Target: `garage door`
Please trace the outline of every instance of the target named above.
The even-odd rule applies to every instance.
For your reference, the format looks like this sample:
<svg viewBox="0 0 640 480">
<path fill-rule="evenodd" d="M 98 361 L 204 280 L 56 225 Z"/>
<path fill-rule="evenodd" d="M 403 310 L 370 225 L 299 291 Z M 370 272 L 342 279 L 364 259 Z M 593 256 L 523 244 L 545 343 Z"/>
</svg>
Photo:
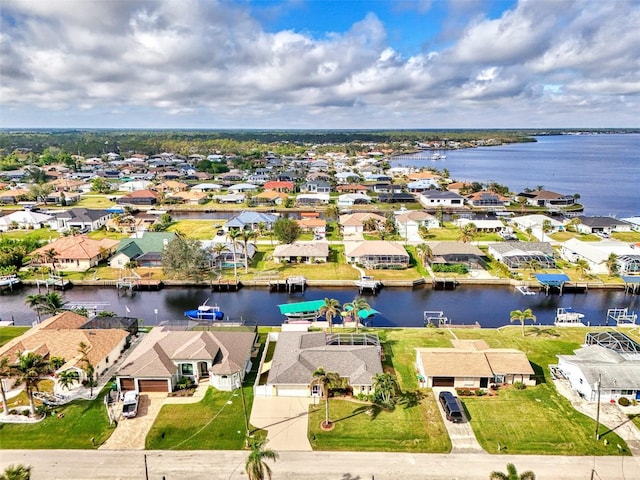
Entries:
<svg viewBox="0 0 640 480">
<path fill-rule="evenodd" d="M 433 380 L 433 386 L 436 387 L 453 387 L 454 385 L 454 377 L 434 377 Z"/>
<path fill-rule="evenodd" d="M 168 392 L 168 384 L 167 380 L 138 380 L 139 388 L 139 392 Z"/>
<path fill-rule="evenodd" d="M 120 381 L 121 389 L 122 391 L 126 391 L 135 390 L 135 382 L 133 378 L 121 378 Z"/>
</svg>

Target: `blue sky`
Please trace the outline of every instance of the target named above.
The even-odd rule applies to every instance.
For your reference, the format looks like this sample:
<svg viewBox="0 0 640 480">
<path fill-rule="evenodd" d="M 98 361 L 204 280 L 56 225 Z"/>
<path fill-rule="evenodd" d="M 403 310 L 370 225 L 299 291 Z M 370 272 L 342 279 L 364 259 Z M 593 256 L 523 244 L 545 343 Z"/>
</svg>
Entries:
<svg viewBox="0 0 640 480">
<path fill-rule="evenodd" d="M 280 1 L 150 0 L 61 0 L 49 3 L 38 0 L 0 0 L 0 127 L 191 128 L 404 128 L 637 127 L 640 108 L 640 30 L 640 3 L 635 0 L 536 0 L 504 1 L 464 0 L 284 0 Z"/>
</svg>

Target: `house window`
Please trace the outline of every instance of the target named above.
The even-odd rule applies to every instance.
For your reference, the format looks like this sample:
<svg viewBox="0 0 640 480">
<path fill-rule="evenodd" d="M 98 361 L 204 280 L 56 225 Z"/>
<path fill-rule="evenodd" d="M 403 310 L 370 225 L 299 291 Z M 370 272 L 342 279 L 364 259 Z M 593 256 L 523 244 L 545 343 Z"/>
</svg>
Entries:
<svg viewBox="0 0 640 480">
<path fill-rule="evenodd" d="M 182 375 L 191 376 L 193 375 L 193 365 L 191 364 L 181 364 L 181 373 Z"/>
</svg>

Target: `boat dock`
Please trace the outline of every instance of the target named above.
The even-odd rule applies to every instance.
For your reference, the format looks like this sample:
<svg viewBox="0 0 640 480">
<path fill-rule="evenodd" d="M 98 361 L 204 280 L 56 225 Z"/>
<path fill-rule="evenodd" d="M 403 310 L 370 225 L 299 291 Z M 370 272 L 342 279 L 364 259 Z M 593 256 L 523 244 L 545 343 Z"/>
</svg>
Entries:
<svg viewBox="0 0 640 480">
<path fill-rule="evenodd" d="M 36 279 L 35 282 L 39 292 L 41 286 L 45 287 L 48 292 L 50 287 L 55 290 L 61 290 L 63 291 L 71 287 L 72 285 L 71 281 L 65 279 L 61 276 L 52 274 L 46 279 Z"/>
<path fill-rule="evenodd" d="M 212 292 L 219 292 L 238 291 L 242 287 L 242 283 L 238 280 L 225 280 L 219 279 L 210 282 L 210 288 Z"/>
<path fill-rule="evenodd" d="M 370 276 L 361 276 L 360 280 L 354 281 L 355 285 L 359 287 L 359 293 L 362 294 L 366 291 L 369 291 L 374 294 L 377 294 L 380 289 L 381 289 L 383 285 L 381 281 L 377 280 Z"/>
<path fill-rule="evenodd" d="M 628 308 L 612 308 L 607 310 L 607 315 L 605 323 L 608 325 L 610 320 L 615 322 L 616 326 L 635 326 L 638 316 L 634 311 L 629 312 Z"/>
<path fill-rule="evenodd" d="M 304 292 L 307 286 L 307 282 L 306 277 L 300 276 L 291 276 L 293 277 L 288 277 L 284 280 L 280 279 L 270 280 L 269 285 L 270 291 L 274 291 L 278 292 L 283 291 L 290 293 L 297 291 Z"/>
<path fill-rule="evenodd" d="M 433 289 L 438 290 L 455 290 L 459 284 L 457 280 L 453 278 L 443 278 L 433 277 L 432 279 Z"/>
</svg>

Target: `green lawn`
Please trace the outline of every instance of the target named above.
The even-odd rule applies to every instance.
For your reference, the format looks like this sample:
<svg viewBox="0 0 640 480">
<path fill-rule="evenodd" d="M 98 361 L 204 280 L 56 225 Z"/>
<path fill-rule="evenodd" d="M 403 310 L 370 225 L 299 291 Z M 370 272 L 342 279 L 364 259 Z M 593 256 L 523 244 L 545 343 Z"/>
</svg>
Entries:
<svg viewBox="0 0 640 480">
<path fill-rule="evenodd" d="M 78 207 L 82 207 L 90 209 L 106 209 L 115 206 L 115 203 L 108 199 L 114 196 L 111 194 L 106 195 L 96 194 L 91 194 L 89 195 L 83 195 L 78 203 L 73 206 Z"/>
<path fill-rule="evenodd" d="M 8 326 L 10 327 L 0 327 L 0 346 L 1 346 L 13 339 L 21 335 L 31 327 Z"/>
<path fill-rule="evenodd" d="M 424 394 L 425 398 L 415 395 L 408 396 L 405 405 L 397 405 L 393 411 L 386 411 L 374 406 L 369 414 L 370 405 L 337 399 L 330 399 L 330 418 L 336 427 L 331 431 L 327 432 L 321 430 L 320 423 L 325 419 L 325 404 L 322 400 L 318 405 L 310 408 L 309 425 L 309 439 L 314 450 L 402 452 L 448 452 L 452 448 L 432 394 Z"/>
<path fill-rule="evenodd" d="M 198 240 L 211 240 L 216 234 L 218 227 L 214 226 L 226 223 L 226 220 L 206 219 L 208 220 L 181 220 L 175 222 L 166 230 L 170 232 L 180 232 L 189 238 L 194 238 Z"/>
<path fill-rule="evenodd" d="M 103 395 L 107 390 L 103 390 L 99 396 L 94 401 L 78 400 L 56 410 L 57 415 L 49 416 L 37 424 L 12 424 L 0 423 L 1 448 L 6 449 L 87 449 L 96 448 L 107 440 L 113 431 L 113 427 L 110 426 L 103 400 Z M 96 447 L 92 446 L 91 438 L 95 439 Z M 65 414 L 61 419 L 58 414 Z"/>
<path fill-rule="evenodd" d="M 151 450 L 155 449 L 200 450 L 238 450 L 244 447 L 245 436 L 244 417 L 241 394 L 238 389 L 232 392 L 223 392 L 210 387 L 207 391 L 205 396 L 199 403 L 182 405 L 167 405 L 163 406 L 146 439 L 146 448 Z M 253 380 L 245 382 L 244 391 L 249 415 L 253 401 Z"/>
<path fill-rule="evenodd" d="M 18 240 L 22 240 L 28 237 L 32 238 L 39 241 L 45 241 L 54 240 L 59 237 L 59 233 L 46 228 L 31 230 L 11 230 L 0 234 L 4 238 Z"/>
</svg>

